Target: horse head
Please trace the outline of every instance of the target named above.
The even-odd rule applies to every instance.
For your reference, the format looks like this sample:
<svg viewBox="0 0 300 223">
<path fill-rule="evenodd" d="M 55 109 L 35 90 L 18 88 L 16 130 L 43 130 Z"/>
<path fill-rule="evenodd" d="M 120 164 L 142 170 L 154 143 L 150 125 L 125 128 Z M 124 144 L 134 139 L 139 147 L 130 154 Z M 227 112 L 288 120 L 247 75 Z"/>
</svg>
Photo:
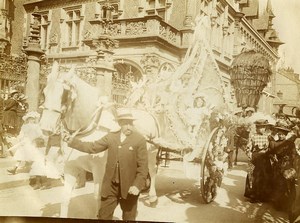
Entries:
<svg viewBox="0 0 300 223">
<path fill-rule="evenodd" d="M 74 67 L 73 67 L 67 72 L 58 73 L 58 65 L 56 61 L 53 65 L 52 70 L 48 77 L 47 84 L 44 90 L 45 101 L 42 107 L 43 110 L 40 121 L 40 125 L 45 134 L 50 135 L 59 133 L 61 128 L 61 122 L 64 128 L 70 132 L 72 132 L 88 128 L 91 124 L 99 129 L 100 127 L 111 130 L 119 129 L 115 119 L 116 113 L 114 103 L 110 103 L 108 99 L 105 96 L 99 97 L 99 91 L 94 87 L 85 82 L 76 75 Z"/>
<path fill-rule="evenodd" d="M 64 117 L 67 112 L 72 108 L 72 104 L 76 97 L 76 93 L 74 85 L 71 81 L 75 71 L 73 66 L 67 73 L 59 73 L 59 66 L 57 62 L 54 62 L 51 72 L 48 76 L 47 82 L 46 86 L 43 91 L 45 100 L 41 107 L 43 111 L 41 116 L 40 123 L 42 130 L 47 134 L 51 134 L 56 133 L 60 130 L 59 126 L 60 122 Z"/>
</svg>

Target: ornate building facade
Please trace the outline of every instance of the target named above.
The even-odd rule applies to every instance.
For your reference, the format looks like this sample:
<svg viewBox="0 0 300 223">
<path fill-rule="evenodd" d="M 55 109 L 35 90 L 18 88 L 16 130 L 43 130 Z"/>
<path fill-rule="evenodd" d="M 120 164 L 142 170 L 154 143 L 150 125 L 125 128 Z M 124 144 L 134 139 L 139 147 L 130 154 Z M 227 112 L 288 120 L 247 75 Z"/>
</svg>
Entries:
<svg viewBox="0 0 300 223">
<path fill-rule="evenodd" d="M 235 102 L 234 92 L 231 86 L 229 71 L 232 61 L 244 48 L 254 49 L 264 55 L 269 60 L 274 74 L 278 58 L 277 50 L 281 43 L 278 38 L 276 32 L 272 27 L 272 21 L 274 17 L 270 1 L 264 13 L 259 16 L 259 0 L 99 0 L 72 0 L 68 1 L 52 0 L 22 0 L 18 1 L 0 0 L 3 12 L 10 16 L 5 19 L 7 27 L 3 29 L 3 22 L 1 23 L 0 36 L 1 46 L 6 43 L 5 51 L 20 54 L 24 48 L 27 55 L 32 54 L 32 50 L 27 50 L 34 38 L 33 32 L 34 22 L 39 26 L 39 44 L 40 50 L 35 51 L 36 61 L 44 54 L 50 64 L 54 60 L 58 60 L 61 65 L 68 67 L 72 64 L 77 64 L 77 73 L 91 85 L 98 86 L 101 94 L 112 96 L 115 101 L 121 104 L 130 88 L 130 82 L 137 81 L 145 75 L 154 78 L 160 72 L 164 70 L 173 71 L 179 66 L 184 57 L 191 40 L 194 29 L 194 21 L 197 16 L 205 15 L 210 18 L 210 25 L 207 29 L 206 35 L 215 56 L 224 84 L 226 93 L 231 99 L 232 108 Z M 259 105 L 259 110 L 271 113 L 273 100 L 275 80 L 273 74 L 273 79 L 266 89 Z M 27 73 L 29 77 L 34 70 L 30 70 Z M 31 65 L 37 69 L 36 65 Z"/>
</svg>

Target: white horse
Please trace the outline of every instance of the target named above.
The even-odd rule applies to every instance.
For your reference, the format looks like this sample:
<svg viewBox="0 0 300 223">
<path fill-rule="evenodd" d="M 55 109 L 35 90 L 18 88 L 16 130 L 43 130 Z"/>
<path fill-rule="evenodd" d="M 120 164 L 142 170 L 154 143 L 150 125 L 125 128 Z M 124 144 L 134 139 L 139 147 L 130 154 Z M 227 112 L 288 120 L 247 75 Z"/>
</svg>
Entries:
<svg viewBox="0 0 300 223">
<path fill-rule="evenodd" d="M 44 90 L 45 101 L 43 107 L 43 111 L 40 122 L 41 128 L 48 134 L 55 134 L 63 122 L 63 126 L 70 131 L 75 131 L 78 136 L 82 137 L 82 141 L 94 141 L 101 138 L 110 131 L 116 131 L 120 128 L 115 121 L 115 107 L 98 95 L 98 90 L 85 82 L 75 75 L 74 68 L 67 73 L 58 73 L 58 64 L 54 62 L 51 73 L 49 74 L 47 84 Z M 67 217 L 68 213 L 68 208 L 77 177 L 82 169 L 92 173 L 94 182 L 94 196 L 97 201 L 97 205 L 96 210 L 98 211 L 100 204 L 100 198 L 101 186 L 105 168 L 106 160 L 106 151 L 95 155 L 90 155 L 67 147 L 64 148 L 66 160 L 65 158 L 64 179 L 65 179 L 64 188 L 65 199 L 62 203 L 60 217 Z M 159 129 L 156 120 L 152 115 L 145 111 L 132 109 L 133 116 L 136 118 L 134 125 L 138 131 L 148 138 L 159 136 Z M 156 203 L 157 199 L 155 187 L 156 161 L 156 157 L 157 149 L 153 146 L 149 146 L 149 171 L 151 178 L 151 185 L 149 193 L 149 203 Z"/>
</svg>

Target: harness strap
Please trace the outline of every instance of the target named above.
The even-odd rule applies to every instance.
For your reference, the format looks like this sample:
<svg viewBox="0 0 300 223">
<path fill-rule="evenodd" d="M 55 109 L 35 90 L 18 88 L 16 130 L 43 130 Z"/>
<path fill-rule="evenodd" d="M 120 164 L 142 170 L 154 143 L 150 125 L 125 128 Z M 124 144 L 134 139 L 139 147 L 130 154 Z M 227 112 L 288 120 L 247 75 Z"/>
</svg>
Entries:
<svg viewBox="0 0 300 223">
<path fill-rule="evenodd" d="M 91 120 L 88 125 L 82 127 L 75 131 L 74 130 L 73 136 L 77 136 L 79 135 L 84 136 L 88 134 L 94 130 L 96 128 L 101 116 L 103 110 L 103 106 L 97 108 L 93 114 Z M 70 132 L 69 128 L 67 126 L 65 119 L 63 119 L 61 120 L 64 128 L 69 132 Z"/>
<path fill-rule="evenodd" d="M 103 110 L 103 106 L 97 108 L 93 114 L 91 119 L 91 123 L 86 126 L 80 128 L 73 133 L 73 136 L 81 135 L 84 136 L 88 134 L 96 128 L 100 118 Z M 66 160 L 67 161 L 68 161 L 72 154 L 74 149 L 72 147 L 71 151 L 68 156 Z M 61 120 L 63 124 L 63 128 L 67 128 L 66 123 L 64 119 Z"/>
</svg>

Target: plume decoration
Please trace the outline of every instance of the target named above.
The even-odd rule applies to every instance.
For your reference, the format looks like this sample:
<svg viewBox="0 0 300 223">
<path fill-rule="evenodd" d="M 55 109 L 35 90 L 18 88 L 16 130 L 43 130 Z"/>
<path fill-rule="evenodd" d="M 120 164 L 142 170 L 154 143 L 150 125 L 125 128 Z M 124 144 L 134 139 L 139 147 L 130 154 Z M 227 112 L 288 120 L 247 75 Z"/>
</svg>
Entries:
<svg viewBox="0 0 300 223">
<path fill-rule="evenodd" d="M 52 67 L 51 71 L 47 78 L 47 81 L 48 83 L 53 81 L 57 79 L 58 77 L 59 69 L 59 65 L 57 61 L 54 61 Z"/>
<path fill-rule="evenodd" d="M 72 102 L 77 98 L 76 85 L 75 77 L 76 75 L 76 69 L 75 71 L 76 66 L 74 65 L 72 65 L 71 69 L 69 71 L 66 76 L 67 79 L 69 84 L 71 94 L 70 95 L 71 98 L 70 98 Z"/>
</svg>

